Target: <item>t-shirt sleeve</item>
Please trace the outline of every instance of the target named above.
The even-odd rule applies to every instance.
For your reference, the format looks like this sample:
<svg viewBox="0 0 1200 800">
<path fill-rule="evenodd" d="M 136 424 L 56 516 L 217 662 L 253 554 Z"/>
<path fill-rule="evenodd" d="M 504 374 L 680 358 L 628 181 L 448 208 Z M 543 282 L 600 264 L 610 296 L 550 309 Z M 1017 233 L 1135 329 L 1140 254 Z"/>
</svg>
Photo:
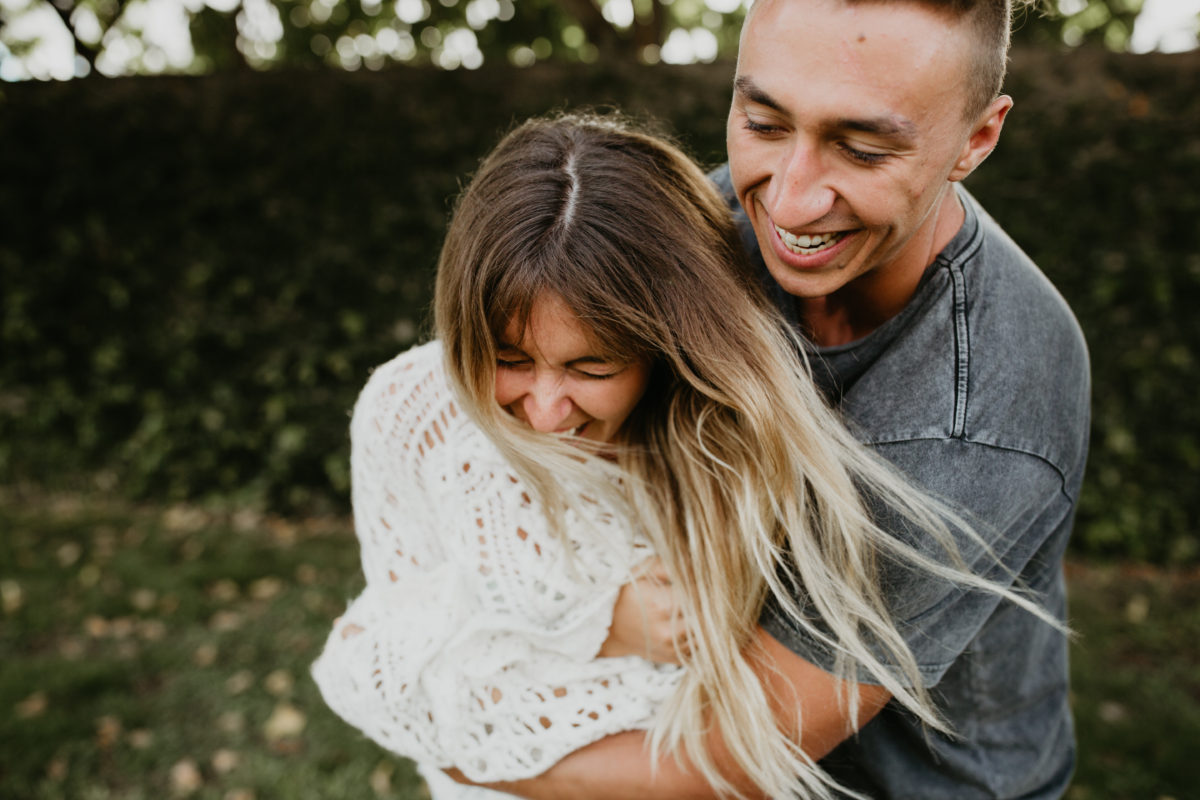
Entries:
<svg viewBox="0 0 1200 800">
<path fill-rule="evenodd" d="M 1070 528 L 1074 503 L 1065 490 L 1061 473 L 1046 461 L 1026 453 L 958 440 L 922 440 L 881 446 L 881 453 L 917 482 L 971 520 L 982 541 L 977 543 L 959 532 L 955 538 L 962 557 L 975 573 L 1008 586 L 1017 580 L 1036 595 L 1050 571 L 1059 569 L 1060 548 L 1066 537 L 1055 535 Z M 898 627 L 912 651 L 926 687 L 935 685 L 961 654 L 1003 600 L 992 593 L 970 589 L 934 576 L 908 562 L 890 559 L 881 564 L 881 584 Z M 769 602 L 760 621 L 765 630 L 790 649 L 823 669 L 833 669 L 833 653 L 793 621 L 775 604 Z M 928 556 L 945 562 L 945 554 L 927 537 L 893 515 L 884 514 L 880 518 L 881 526 Z M 872 683 L 869 675 L 860 674 L 860 679 Z M 921 470 L 931 463 L 938 468 Z"/>
</svg>

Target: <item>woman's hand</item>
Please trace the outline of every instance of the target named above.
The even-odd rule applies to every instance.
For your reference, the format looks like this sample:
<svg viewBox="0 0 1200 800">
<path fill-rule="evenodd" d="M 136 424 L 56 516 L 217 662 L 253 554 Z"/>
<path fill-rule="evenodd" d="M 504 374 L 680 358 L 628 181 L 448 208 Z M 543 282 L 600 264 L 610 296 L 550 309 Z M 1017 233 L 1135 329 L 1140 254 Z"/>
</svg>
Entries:
<svg viewBox="0 0 1200 800">
<path fill-rule="evenodd" d="M 680 656 L 688 652 L 687 635 L 680 606 L 664 566 L 657 556 L 639 566 L 634 580 L 621 587 L 613 612 L 613 621 L 608 636 L 598 653 L 599 657 L 617 657 L 635 655 L 657 663 L 680 663 Z"/>
</svg>

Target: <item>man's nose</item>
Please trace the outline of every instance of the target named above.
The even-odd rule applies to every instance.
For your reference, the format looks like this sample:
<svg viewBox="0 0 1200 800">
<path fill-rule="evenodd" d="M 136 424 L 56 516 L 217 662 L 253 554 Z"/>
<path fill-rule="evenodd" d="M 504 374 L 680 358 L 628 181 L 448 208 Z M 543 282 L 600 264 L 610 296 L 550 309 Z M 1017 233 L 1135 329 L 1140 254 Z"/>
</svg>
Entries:
<svg viewBox="0 0 1200 800">
<path fill-rule="evenodd" d="M 821 219 L 832 211 L 837 192 L 829 185 L 829 173 L 818 148 L 807 142 L 797 142 L 782 159 L 775 177 L 773 202 L 769 210 L 774 222 L 785 229 L 797 229 Z"/>
<path fill-rule="evenodd" d="M 559 377 L 547 375 L 537 377 L 523 399 L 523 407 L 528 424 L 537 432 L 551 432 L 559 430 L 572 412 L 572 402 L 568 396 Z"/>
</svg>

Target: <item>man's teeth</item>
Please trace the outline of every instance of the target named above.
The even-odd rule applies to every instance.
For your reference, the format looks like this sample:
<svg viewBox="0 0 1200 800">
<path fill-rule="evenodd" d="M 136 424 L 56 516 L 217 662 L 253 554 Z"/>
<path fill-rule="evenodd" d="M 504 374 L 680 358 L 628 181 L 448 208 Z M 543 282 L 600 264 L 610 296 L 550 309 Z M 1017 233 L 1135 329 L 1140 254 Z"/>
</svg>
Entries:
<svg viewBox="0 0 1200 800">
<path fill-rule="evenodd" d="M 798 254 L 812 254 L 820 251 L 838 242 L 844 236 L 844 232 L 837 232 L 825 234 L 809 235 L 795 235 L 777 226 L 776 230 L 789 250 Z"/>
</svg>

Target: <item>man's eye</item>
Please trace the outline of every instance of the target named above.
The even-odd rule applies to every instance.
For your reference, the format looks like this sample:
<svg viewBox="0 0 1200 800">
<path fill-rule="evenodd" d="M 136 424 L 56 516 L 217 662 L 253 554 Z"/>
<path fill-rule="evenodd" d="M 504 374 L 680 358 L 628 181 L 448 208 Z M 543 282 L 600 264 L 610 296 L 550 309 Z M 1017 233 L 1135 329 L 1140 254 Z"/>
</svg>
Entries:
<svg viewBox="0 0 1200 800">
<path fill-rule="evenodd" d="M 888 154 L 863 151 L 848 145 L 843 144 L 841 148 L 846 155 L 852 159 L 864 165 L 876 165 L 885 161 L 889 156 Z"/>
<path fill-rule="evenodd" d="M 778 131 L 777 126 L 757 122 L 747 117 L 743 126 L 749 131 L 760 134 L 770 134 Z"/>
</svg>

